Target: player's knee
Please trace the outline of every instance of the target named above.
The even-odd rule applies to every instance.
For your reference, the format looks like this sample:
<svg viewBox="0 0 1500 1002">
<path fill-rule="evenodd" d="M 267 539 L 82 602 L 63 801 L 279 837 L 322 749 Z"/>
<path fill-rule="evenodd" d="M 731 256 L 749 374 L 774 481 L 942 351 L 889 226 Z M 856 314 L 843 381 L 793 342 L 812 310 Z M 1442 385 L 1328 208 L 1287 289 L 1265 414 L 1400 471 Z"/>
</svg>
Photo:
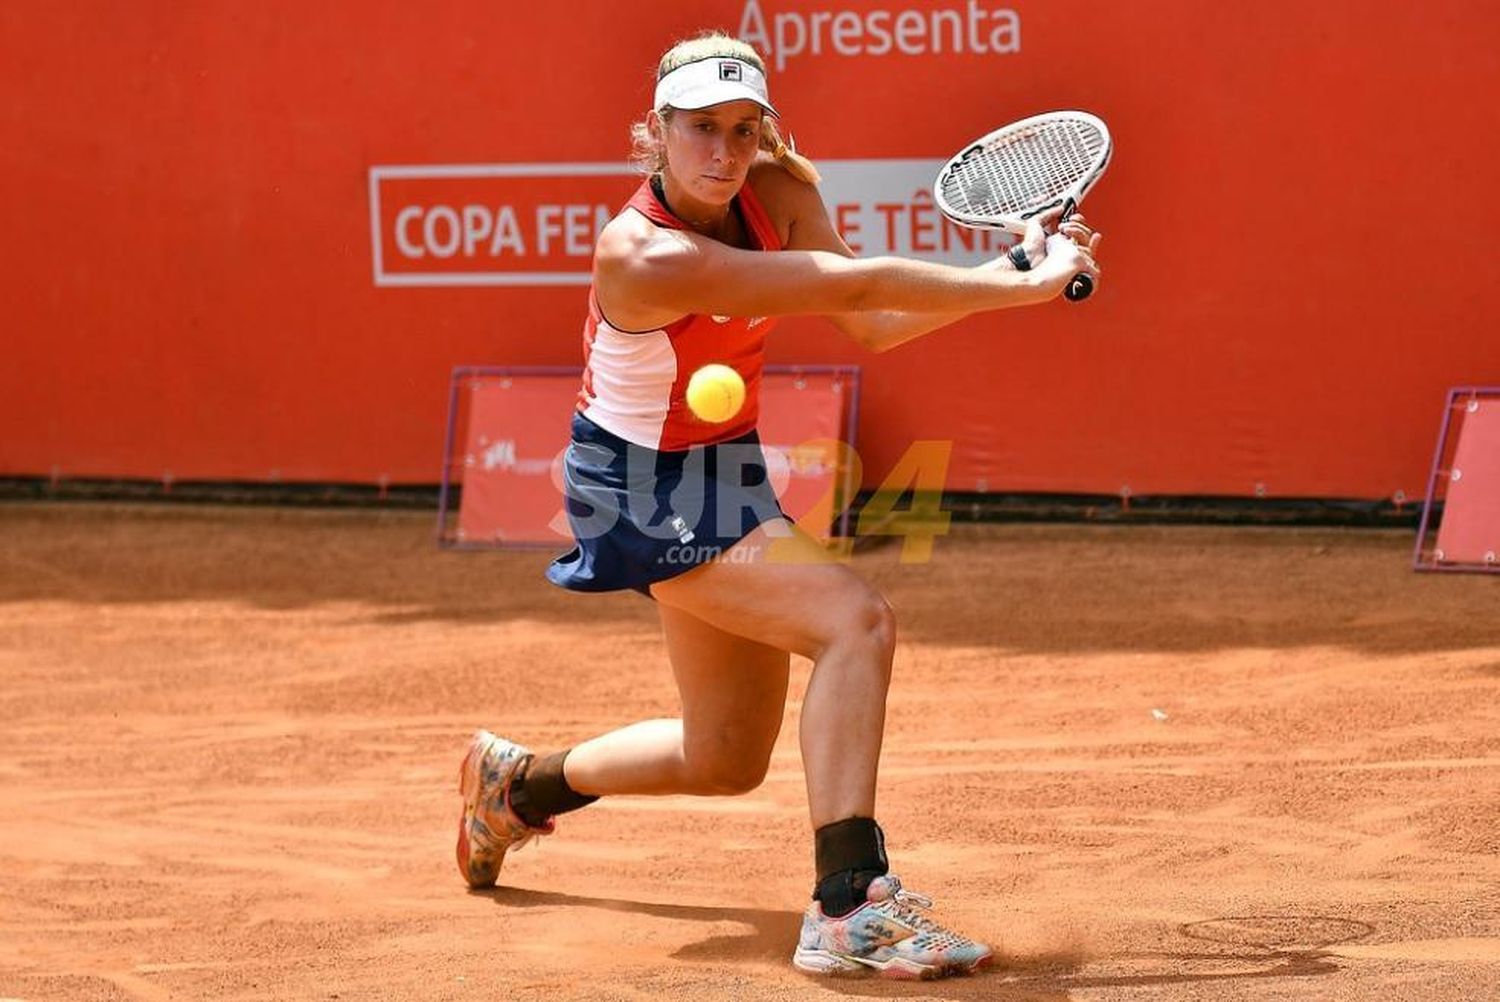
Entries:
<svg viewBox="0 0 1500 1002">
<path fill-rule="evenodd" d="M 894 653 L 896 638 L 896 619 L 894 610 L 886 598 L 873 590 L 862 611 L 863 625 L 872 645 L 878 648 L 889 662 L 889 655 Z"/>
<path fill-rule="evenodd" d="M 888 666 L 895 647 L 896 633 L 895 613 L 888 601 L 873 589 L 868 587 L 850 605 L 841 625 L 840 638 L 842 642 L 867 649 L 880 664 Z"/>
<path fill-rule="evenodd" d="M 894 611 L 883 595 L 861 582 L 827 608 L 826 631 L 814 659 L 830 647 L 855 648 L 868 653 L 875 661 L 887 665 L 895 649 L 896 627 Z"/>
<path fill-rule="evenodd" d="M 760 787 L 766 778 L 769 763 L 751 761 L 742 763 L 720 770 L 715 779 L 716 790 L 722 795 L 739 795 L 746 794 Z"/>
<path fill-rule="evenodd" d="M 769 756 L 751 756 L 702 758 L 695 762 L 690 760 L 689 783 L 692 791 L 701 795 L 732 796 L 751 792 L 763 783 L 769 767 Z"/>
</svg>

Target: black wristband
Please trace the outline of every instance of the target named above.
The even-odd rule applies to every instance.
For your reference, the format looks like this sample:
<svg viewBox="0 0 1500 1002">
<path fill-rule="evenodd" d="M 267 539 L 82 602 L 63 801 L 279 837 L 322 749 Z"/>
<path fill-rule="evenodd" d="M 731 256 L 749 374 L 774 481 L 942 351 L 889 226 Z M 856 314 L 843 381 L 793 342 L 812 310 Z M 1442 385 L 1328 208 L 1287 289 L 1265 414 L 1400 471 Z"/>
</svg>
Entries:
<svg viewBox="0 0 1500 1002">
<path fill-rule="evenodd" d="M 1032 266 L 1028 256 L 1023 246 L 1019 243 L 1010 247 L 1008 254 L 1010 259 L 1017 271 L 1024 272 L 1029 271 Z"/>
</svg>

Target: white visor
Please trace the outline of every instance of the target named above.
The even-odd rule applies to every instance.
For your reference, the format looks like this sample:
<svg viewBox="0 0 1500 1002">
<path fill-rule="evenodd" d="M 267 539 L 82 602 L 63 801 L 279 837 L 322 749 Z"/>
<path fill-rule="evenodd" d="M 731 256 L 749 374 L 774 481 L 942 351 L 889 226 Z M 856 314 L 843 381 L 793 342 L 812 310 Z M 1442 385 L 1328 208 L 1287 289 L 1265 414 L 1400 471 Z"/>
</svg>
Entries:
<svg viewBox="0 0 1500 1002">
<path fill-rule="evenodd" d="M 769 101 L 764 73 L 746 61 L 729 57 L 710 57 L 688 63 L 673 70 L 659 80 L 656 87 L 653 108 L 660 109 L 668 106 L 681 110 L 696 110 L 731 101 L 748 100 L 757 104 L 774 117 L 778 114 Z"/>
</svg>

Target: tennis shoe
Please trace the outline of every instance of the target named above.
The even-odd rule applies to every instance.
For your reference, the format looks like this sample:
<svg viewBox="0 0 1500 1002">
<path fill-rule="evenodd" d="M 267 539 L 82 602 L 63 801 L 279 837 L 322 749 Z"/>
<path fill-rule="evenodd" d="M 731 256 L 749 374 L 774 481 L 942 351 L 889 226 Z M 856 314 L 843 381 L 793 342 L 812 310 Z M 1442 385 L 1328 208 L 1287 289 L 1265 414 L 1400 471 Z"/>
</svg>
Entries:
<svg viewBox="0 0 1500 1002">
<path fill-rule="evenodd" d="M 463 799 L 463 811 L 460 818 L 456 852 L 459 870 L 471 888 L 486 888 L 494 885 L 507 852 L 519 849 L 538 836 L 553 833 L 554 825 L 550 818 L 543 826 L 533 827 L 520 818 L 510 806 L 510 790 L 515 776 L 532 754 L 528 749 L 482 730 L 474 735 L 460 769 L 460 792 Z"/>
<path fill-rule="evenodd" d="M 920 912 L 933 906 L 930 898 L 903 889 L 898 877 L 888 874 L 876 878 L 867 889 L 866 902 L 844 917 L 829 917 L 823 913 L 821 902 L 813 900 L 805 913 L 800 939 L 793 958 L 794 966 L 805 972 L 828 975 L 860 975 L 875 972 L 885 977 L 903 979 L 926 979 L 961 973 L 971 973 L 989 964 L 994 956 L 990 948 L 944 928 Z"/>
</svg>

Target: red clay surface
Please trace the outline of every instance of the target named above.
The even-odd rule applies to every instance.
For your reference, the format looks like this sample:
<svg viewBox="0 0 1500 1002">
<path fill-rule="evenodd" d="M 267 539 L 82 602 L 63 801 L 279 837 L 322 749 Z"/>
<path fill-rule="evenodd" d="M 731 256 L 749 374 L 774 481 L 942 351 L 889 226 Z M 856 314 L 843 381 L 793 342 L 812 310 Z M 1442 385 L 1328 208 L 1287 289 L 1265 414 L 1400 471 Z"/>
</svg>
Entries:
<svg viewBox="0 0 1500 1002">
<path fill-rule="evenodd" d="M 878 809 L 897 873 L 938 902 L 938 917 L 1003 951 L 993 972 L 928 984 L 811 981 L 787 963 L 812 876 L 795 721 L 808 666 L 794 669 L 792 701 L 767 784 L 740 799 L 618 798 L 561 819 L 558 834 L 510 859 L 498 892 L 467 893 L 452 863 L 456 769 L 470 730 L 481 725 L 547 750 L 637 718 L 673 714 L 674 696 L 651 604 L 636 596 L 570 596 L 542 581 L 545 553 L 440 553 L 428 515 L 161 507 L 5 505 L 0 521 L 0 1000 L 684 999 L 1329 999 L 1495 999 L 1500 971 L 1500 580 L 1410 572 L 1411 533 L 1219 528 L 958 527 L 925 566 L 899 565 L 894 547 L 859 555 L 856 566 L 890 595 L 902 621 Z"/>
</svg>

